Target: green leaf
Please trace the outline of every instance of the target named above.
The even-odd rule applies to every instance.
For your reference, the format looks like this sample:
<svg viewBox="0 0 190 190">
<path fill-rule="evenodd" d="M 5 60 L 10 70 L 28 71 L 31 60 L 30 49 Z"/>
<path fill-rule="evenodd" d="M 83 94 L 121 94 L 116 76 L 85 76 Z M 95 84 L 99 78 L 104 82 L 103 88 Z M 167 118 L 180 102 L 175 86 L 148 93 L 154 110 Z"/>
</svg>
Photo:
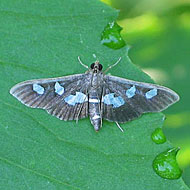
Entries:
<svg viewBox="0 0 190 190">
<path fill-rule="evenodd" d="M 171 147 L 168 142 L 160 145 L 155 144 L 151 139 L 152 132 L 163 124 L 163 114 L 147 114 L 135 121 L 122 125 L 125 131 L 121 133 L 114 123 L 104 121 L 103 126 L 99 133 L 95 133 L 88 119 L 81 120 L 78 125 L 73 121 L 65 122 L 49 115 L 43 110 L 27 108 L 9 94 L 10 89 L 15 83 L 30 79 L 46 77 L 53 77 L 84 72 L 86 70 L 77 62 L 77 56 L 81 56 L 83 62 L 90 65 L 95 59 L 92 54 L 95 54 L 105 68 L 122 56 L 122 62 L 110 71 L 112 74 L 140 81 L 152 82 L 148 76 L 143 73 L 131 63 L 127 55 L 127 47 L 116 51 L 101 44 L 101 34 L 106 25 L 117 18 L 117 12 L 99 1 L 91 0 L 47 0 L 29 1 L 1 0 L 0 9 L 0 35 L 1 39 L 0 54 L 0 147 L 0 187 L 7 190 L 28 189 L 95 189 L 128 189 L 143 190 L 152 189 L 157 190 L 164 189 L 171 190 L 188 189 L 181 179 L 175 180 L 166 180 L 158 176 L 152 168 L 152 163 L 155 157 L 160 153 Z"/>
</svg>

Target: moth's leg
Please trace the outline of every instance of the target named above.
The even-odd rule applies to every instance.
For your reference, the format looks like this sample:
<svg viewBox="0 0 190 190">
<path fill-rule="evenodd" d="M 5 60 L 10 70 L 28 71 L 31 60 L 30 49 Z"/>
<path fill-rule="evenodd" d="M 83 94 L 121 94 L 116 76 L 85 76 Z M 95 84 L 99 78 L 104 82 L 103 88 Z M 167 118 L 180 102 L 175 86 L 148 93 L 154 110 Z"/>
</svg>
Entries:
<svg viewBox="0 0 190 190">
<path fill-rule="evenodd" d="M 81 65 L 86 68 L 89 69 L 87 65 L 83 64 L 79 56 L 78 55 L 78 60 Z"/>
<path fill-rule="evenodd" d="M 92 88 L 92 83 L 94 75 L 94 73 L 92 73 L 91 82 L 90 80 L 90 85 Z M 88 86 L 88 88 L 89 88 L 89 87 Z"/>
<path fill-rule="evenodd" d="M 81 111 L 84 105 L 84 102 L 80 105 L 79 110 L 77 114 L 76 120 L 76 124 L 78 124 L 78 119 Z"/>
<path fill-rule="evenodd" d="M 103 112 L 103 100 L 102 102 L 103 98 L 103 97 L 105 93 L 105 88 L 103 86 L 102 94 L 101 95 L 100 108 L 101 124 L 101 128 L 102 126 Z"/>
<path fill-rule="evenodd" d="M 121 132 L 125 132 L 124 131 L 121 126 L 120 126 L 118 122 L 115 122 L 117 126 L 121 131 Z"/>
<path fill-rule="evenodd" d="M 109 70 L 115 66 L 120 62 L 121 58 L 121 56 L 117 61 L 117 62 L 112 65 L 111 65 L 102 73 L 104 74 L 109 71 Z"/>
<path fill-rule="evenodd" d="M 76 120 L 76 124 L 78 124 L 78 119 L 81 111 L 84 105 L 85 101 L 80 105 L 79 110 L 77 114 Z M 89 94 L 86 88 L 86 93 L 85 93 L 87 101 L 88 99 L 88 94 Z"/>
</svg>

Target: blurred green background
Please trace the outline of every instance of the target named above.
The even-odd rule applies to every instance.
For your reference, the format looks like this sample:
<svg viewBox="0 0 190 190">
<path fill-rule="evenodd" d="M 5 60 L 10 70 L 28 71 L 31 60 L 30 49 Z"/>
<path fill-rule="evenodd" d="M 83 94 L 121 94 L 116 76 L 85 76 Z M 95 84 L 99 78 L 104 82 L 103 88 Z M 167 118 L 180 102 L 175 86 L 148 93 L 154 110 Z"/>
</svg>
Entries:
<svg viewBox="0 0 190 190">
<path fill-rule="evenodd" d="M 181 101 L 174 105 L 165 111 L 166 119 L 164 126 L 164 132 L 170 142 L 175 146 L 181 148 L 177 156 L 178 162 L 183 171 L 183 178 L 186 184 L 190 187 L 190 0 L 156 0 L 158 1 L 150 0 L 101 0 L 120 11 L 118 20 L 118 24 L 123 27 L 122 36 L 127 43 L 131 48 L 129 52 L 129 56 L 134 64 L 137 65 L 152 77 L 156 83 L 169 87 L 176 91 L 181 96 Z"/>
</svg>

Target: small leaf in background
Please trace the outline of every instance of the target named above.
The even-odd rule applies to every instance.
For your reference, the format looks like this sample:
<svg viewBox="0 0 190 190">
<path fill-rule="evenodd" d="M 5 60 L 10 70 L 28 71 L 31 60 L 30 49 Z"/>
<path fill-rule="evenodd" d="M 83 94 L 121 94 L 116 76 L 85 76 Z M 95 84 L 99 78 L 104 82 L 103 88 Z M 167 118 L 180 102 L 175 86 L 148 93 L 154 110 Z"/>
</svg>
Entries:
<svg viewBox="0 0 190 190">
<path fill-rule="evenodd" d="M 166 138 L 161 128 L 159 128 L 155 129 L 156 130 L 152 133 L 151 137 L 153 141 L 157 144 L 161 144 L 166 142 Z"/>
<path fill-rule="evenodd" d="M 179 150 L 179 148 L 173 148 L 161 153 L 157 156 L 156 157 L 153 162 L 153 167 L 157 174 L 164 178 L 169 179 L 177 179 L 181 177 L 182 173 L 182 172 L 177 163 L 176 158 L 177 153 Z"/>
<path fill-rule="evenodd" d="M 107 26 L 105 27 L 103 32 L 102 33 L 101 39 L 101 43 L 106 46 L 113 49 L 119 49 L 125 46 L 126 45 L 124 40 L 122 38 L 120 33 L 122 29 L 122 27 L 120 27 L 114 20 L 113 22 L 109 22 Z"/>
</svg>

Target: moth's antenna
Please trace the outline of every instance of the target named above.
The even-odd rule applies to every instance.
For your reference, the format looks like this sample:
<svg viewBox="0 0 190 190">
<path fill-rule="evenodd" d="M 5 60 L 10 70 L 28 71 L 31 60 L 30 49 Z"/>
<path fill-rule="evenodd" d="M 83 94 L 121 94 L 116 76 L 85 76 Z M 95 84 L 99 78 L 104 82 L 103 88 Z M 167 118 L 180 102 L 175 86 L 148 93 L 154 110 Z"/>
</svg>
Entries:
<svg viewBox="0 0 190 190">
<path fill-rule="evenodd" d="M 121 58 L 121 56 L 117 61 L 117 62 L 107 68 L 104 72 L 104 74 L 109 71 L 109 70 L 115 66 L 120 62 Z"/>
<path fill-rule="evenodd" d="M 115 122 L 117 126 L 121 131 L 121 132 L 125 132 L 124 131 L 121 127 L 118 122 Z"/>
<path fill-rule="evenodd" d="M 82 62 L 79 56 L 78 55 L 78 60 L 80 64 L 84 67 L 88 69 L 88 66 L 82 63 Z"/>
</svg>

